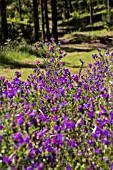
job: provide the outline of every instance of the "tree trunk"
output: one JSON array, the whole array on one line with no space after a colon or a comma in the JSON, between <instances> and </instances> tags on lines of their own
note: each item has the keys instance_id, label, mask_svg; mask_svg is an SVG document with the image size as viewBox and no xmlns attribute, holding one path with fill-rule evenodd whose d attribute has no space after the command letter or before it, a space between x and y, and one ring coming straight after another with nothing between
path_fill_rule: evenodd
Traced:
<instances>
[{"instance_id":1,"label":"tree trunk","mask_svg":"<svg viewBox=\"0 0 113 170\"><path fill-rule=\"evenodd\" d=\"M6 41L8 34L7 22L6 13L6 4L5 0L0 0L0 37L1 41L0 39L1 43L2 43Z\"/></svg>"},{"instance_id":2,"label":"tree trunk","mask_svg":"<svg viewBox=\"0 0 113 170\"><path fill-rule=\"evenodd\" d=\"M93 11L92 0L90 0L89 6L90 12L90 24L93 25Z\"/></svg>"},{"instance_id":3,"label":"tree trunk","mask_svg":"<svg viewBox=\"0 0 113 170\"><path fill-rule=\"evenodd\" d=\"M109 0L107 0L107 22L109 25L110 21L110 5L109 2L110 4Z\"/></svg>"},{"instance_id":4,"label":"tree trunk","mask_svg":"<svg viewBox=\"0 0 113 170\"><path fill-rule=\"evenodd\" d=\"M41 0L41 14L42 28L42 41L45 42L45 29L44 16L44 2L43 4L44 0Z\"/></svg>"},{"instance_id":5,"label":"tree trunk","mask_svg":"<svg viewBox=\"0 0 113 170\"><path fill-rule=\"evenodd\" d=\"M45 0L45 21L47 34L47 40L50 41L50 34L49 25L48 12L47 4L47 0Z\"/></svg>"},{"instance_id":6,"label":"tree trunk","mask_svg":"<svg viewBox=\"0 0 113 170\"><path fill-rule=\"evenodd\" d=\"M0 1L0 45L2 42L2 20L1 17L2 19L1 12L1 0Z\"/></svg>"},{"instance_id":7,"label":"tree trunk","mask_svg":"<svg viewBox=\"0 0 113 170\"><path fill-rule=\"evenodd\" d=\"M69 4L70 12L73 12L73 8L72 5L71 0L69 0Z\"/></svg>"},{"instance_id":8,"label":"tree trunk","mask_svg":"<svg viewBox=\"0 0 113 170\"><path fill-rule=\"evenodd\" d=\"M56 43L58 43L58 37L57 24L57 5L56 0L51 0L52 16L52 30L53 38L54 38Z\"/></svg>"},{"instance_id":9,"label":"tree trunk","mask_svg":"<svg viewBox=\"0 0 113 170\"><path fill-rule=\"evenodd\" d=\"M37 0L33 0L33 5L34 17L34 21L35 35L35 40L38 41L39 39L39 24L38 11L38 5Z\"/></svg>"},{"instance_id":10,"label":"tree trunk","mask_svg":"<svg viewBox=\"0 0 113 170\"><path fill-rule=\"evenodd\" d=\"M68 18L69 16L69 11L68 0L65 0L65 17Z\"/></svg>"},{"instance_id":11,"label":"tree trunk","mask_svg":"<svg viewBox=\"0 0 113 170\"><path fill-rule=\"evenodd\" d=\"M19 10L20 20L22 21L23 20L22 15L21 2L21 0L19 0Z\"/></svg>"}]
</instances>

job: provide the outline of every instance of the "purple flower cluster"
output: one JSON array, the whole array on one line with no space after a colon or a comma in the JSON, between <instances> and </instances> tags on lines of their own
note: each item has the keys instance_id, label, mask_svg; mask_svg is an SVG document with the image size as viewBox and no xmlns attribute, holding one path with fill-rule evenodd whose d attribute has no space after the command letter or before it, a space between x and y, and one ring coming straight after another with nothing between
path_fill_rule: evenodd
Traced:
<instances>
[{"instance_id":1,"label":"purple flower cluster","mask_svg":"<svg viewBox=\"0 0 113 170\"><path fill-rule=\"evenodd\" d=\"M79 169L89 170L96 169L113 169L113 90L113 85L112 78L113 80L112 67L112 55L106 51L104 55L100 55L100 50L98 55L94 54L93 57L95 61L94 64L88 64L89 68L84 75L71 75L69 69L62 67L64 63L59 61L66 55L58 46L56 46L52 39L52 43L46 43L46 47L47 51L44 59L45 65L44 71L40 71L40 64L38 61L37 68L34 70L34 74L29 75L27 81L25 82L21 80L21 75L18 71L14 80L10 82L1 76L0 79L0 166L4 170L10 167L15 170L18 169L33 170L37 169L41 170L46 169L64 169L68 170Z\"/></svg>"}]
</instances>

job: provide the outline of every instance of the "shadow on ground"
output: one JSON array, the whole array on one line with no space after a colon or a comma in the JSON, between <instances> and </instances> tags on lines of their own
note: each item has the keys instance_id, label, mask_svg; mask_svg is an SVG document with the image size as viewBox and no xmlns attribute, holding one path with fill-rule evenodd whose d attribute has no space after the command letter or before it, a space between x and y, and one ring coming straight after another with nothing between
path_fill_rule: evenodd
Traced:
<instances>
[{"instance_id":1,"label":"shadow on ground","mask_svg":"<svg viewBox=\"0 0 113 170\"><path fill-rule=\"evenodd\" d=\"M90 16L79 17L73 16L70 20L64 21L58 25L60 29L61 28L65 27L66 28L65 31L69 31L69 29L72 30L74 29L74 31L78 31L80 29L82 31L92 31L99 30L103 29L105 24L103 24L99 26L94 26L90 25ZM105 15L103 12L102 13L96 14L93 15L93 24L102 20L103 15Z\"/></svg>"},{"instance_id":2,"label":"shadow on ground","mask_svg":"<svg viewBox=\"0 0 113 170\"><path fill-rule=\"evenodd\" d=\"M73 65L70 63L69 62L65 62L65 66L71 68L75 68L79 69L81 67L80 63L79 65ZM87 68L87 66L83 66L83 68Z\"/></svg>"},{"instance_id":3,"label":"shadow on ground","mask_svg":"<svg viewBox=\"0 0 113 170\"><path fill-rule=\"evenodd\" d=\"M4 67L5 68L15 69L26 68L35 68L38 67L34 64L25 63L16 61L12 59L6 58L6 56L2 53L0 53L0 65ZM41 64L40 67L43 68L44 68L44 64Z\"/></svg>"},{"instance_id":4,"label":"shadow on ground","mask_svg":"<svg viewBox=\"0 0 113 170\"><path fill-rule=\"evenodd\" d=\"M60 38L59 39L61 42L61 46L62 50L66 51L67 52L89 52L97 48L97 47L102 48L111 48L113 45L113 35L109 36L99 36L93 35L89 36L91 35L79 34L74 34L73 36Z\"/></svg>"},{"instance_id":5,"label":"shadow on ground","mask_svg":"<svg viewBox=\"0 0 113 170\"><path fill-rule=\"evenodd\" d=\"M62 50L68 53L69 51L69 53L74 52L89 52L93 50L94 49L84 49L80 48L82 49L78 48L74 48L66 47L61 47ZM76 45L75 44L75 46L76 46Z\"/></svg>"},{"instance_id":6,"label":"shadow on ground","mask_svg":"<svg viewBox=\"0 0 113 170\"><path fill-rule=\"evenodd\" d=\"M21 47L17 50L20 52L25 53L31 55L33 55L37 57L41 58L45 56L45 54L44 50L41 49L39 52L35 49L35 46L34 49L27 47L23 47L25 46Z\"/></svg>"}]
</instances>

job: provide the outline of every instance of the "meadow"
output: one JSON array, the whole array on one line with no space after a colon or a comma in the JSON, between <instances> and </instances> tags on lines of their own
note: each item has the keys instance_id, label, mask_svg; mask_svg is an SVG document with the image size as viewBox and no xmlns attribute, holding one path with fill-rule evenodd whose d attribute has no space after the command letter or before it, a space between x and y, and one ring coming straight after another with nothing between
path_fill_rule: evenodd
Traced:
<instances>
[{"instance_id":1,"label":"meadow","mask_svg":"<svg viewBox=\"0 0 113 170\"><path fill-rule=\"evenodd\" d=\"M24 46L19 47L17 51L6 49L1 52L2 60L0 82L0 130L0 168L3 170L7 169L20 170L36 170L34 169L43 170L91 170L95 169L104 170L113 170L113 104L112 106L113 98L113 65L113 52L106 48L97 48L97 50L91 51L87 54L87 53L76 54L76 59L74 53L66 56L66 52L60 48L60 44L56 45L53 38L52 43L48 42L45 44L37 41L33 48L29 45L29 52L27 47L28 54L26 56L26 47ZM14 54L15 58L13 58L12 51ZM4 65L6 68L4 71ZM21 69L18 72L17 69Z\"/></svg>"}]
</instances>

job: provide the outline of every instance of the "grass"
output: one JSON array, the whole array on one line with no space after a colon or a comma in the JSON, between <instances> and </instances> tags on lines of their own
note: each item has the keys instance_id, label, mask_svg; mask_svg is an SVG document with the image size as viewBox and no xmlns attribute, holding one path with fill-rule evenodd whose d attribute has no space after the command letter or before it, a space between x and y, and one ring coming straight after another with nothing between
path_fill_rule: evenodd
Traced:
<instances>
[{"instance_id":1,"label":"grass","mask_svg":"<svg viewBox=\"0 0 113 170\"><path fill-rule=\"evenodd\" d=\"M27 80L28 75L29 75L34 72L33 71L36 66L35 63L37 61L42 61L42 59L34 55L29 54L24 52L20 52L12 50L11 51L3 52L0 53L0 76L3 76L10 81L14 78L15 74L16 71L20 71L22 75L22 80ZM79 60L80 58L85 62L85 66L87 66L87 62L88 63L93 61L91 55L96 52L94 49L93 51L87 52L73 52L67 53L67 55L62 61L66 62L65 63L65 67L69 68L69 69L71 72L73 74L78 72L78 69L80 65L81 64Z\"/></svg>"},{"instance_id":2,"label":"grass","mask_svg":"<svg viewBox=\"0 0 113 170\"><path fill-rule=\"evenodd\" d=\"M98 52L95 50L93 50L89 52L76 52L68 53L67 55L63 60L65 63L65 67L69 68L69 69L72 75L73 74L78 73L79 69L79 68L81 65L80 59L82 59L84 62L84 69L87 68L87 64L90 63L94 62L93 58L92 60L92 54L94 54Z\"/></svg>"},{"instance_id":3,"label":"grass","mask_svg":"<svg viewBox=\"0 0 113 170\"><path fill-rule=\"evenodd\" d=\"M0 52L0 76L5 76L8 80L12 80L14 78L15 74L15 72L19 70L22 74L22 80L26 80L28 75L31 74L36 66L35 63L37 60L41 60L41 58L39 58L34 55L29 54L24 52L20 52L13 50L10 51Z\"/></svg>"}]
</instances>

